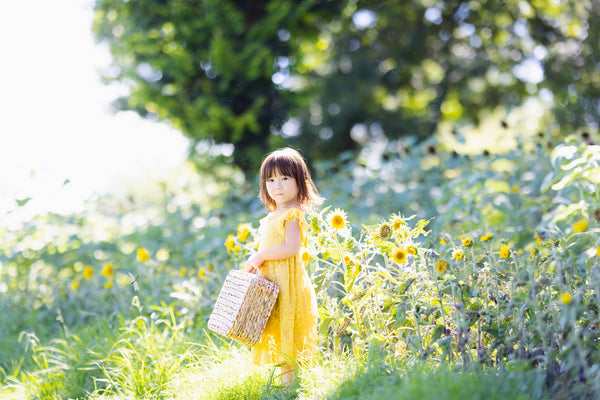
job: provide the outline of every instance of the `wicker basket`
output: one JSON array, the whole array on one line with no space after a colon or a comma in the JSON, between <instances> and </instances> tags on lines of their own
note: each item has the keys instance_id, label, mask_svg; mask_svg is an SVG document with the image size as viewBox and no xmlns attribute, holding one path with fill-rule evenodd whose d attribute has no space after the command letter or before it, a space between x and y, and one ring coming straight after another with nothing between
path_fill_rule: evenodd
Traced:
<instances>
[{"instance_id":1,"label":"wicker basket","mask_svg":"<svg viewBox=\"0 0 600 400\"><path fill-rule=\"evenodd\" d=\"M209 329L250 347L254 346L259 342L278 295L279 289L276 284L260 276L239 270L232 270L226 278L207 325Z\"/></svg>"}]
</instances>

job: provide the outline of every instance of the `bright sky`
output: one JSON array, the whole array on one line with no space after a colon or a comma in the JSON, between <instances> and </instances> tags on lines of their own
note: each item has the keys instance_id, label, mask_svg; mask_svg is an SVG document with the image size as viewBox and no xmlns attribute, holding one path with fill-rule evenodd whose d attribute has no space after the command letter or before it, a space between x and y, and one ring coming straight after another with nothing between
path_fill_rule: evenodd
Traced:
<instances>
[{"instance_id":1,"label":"bright sky","mask_svg":"<svg viewBox=\"0 0 600 400\"><path fill-rule=\"evenodd\" d=\"M12 224L13 220L44 211L67 212L82 209L85 200L97 193L104 193L110 190L116 180L133 179L150 174L155 176L181 164L185 157L187 141L182 134L165 125L144 120L132 112L113 114L109 109L110 102L118 96L119 89L101 84L98 69L108 64L110 57L107 48L96 44L91 33L93 0L19 0L0 2L0 48L2 55L0 65L0 224ZM27 205L10 214L8 212L16 209L16 199L33 198Z\"/></svg>"}]
</instances>

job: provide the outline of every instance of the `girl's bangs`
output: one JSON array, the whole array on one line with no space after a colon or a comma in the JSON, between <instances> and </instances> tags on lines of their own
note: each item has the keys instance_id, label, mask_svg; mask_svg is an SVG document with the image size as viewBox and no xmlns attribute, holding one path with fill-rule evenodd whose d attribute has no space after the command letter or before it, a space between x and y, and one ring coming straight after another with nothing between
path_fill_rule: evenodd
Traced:
<instances>
[{"instance_id":1,"label":"girl's bangs","mask_svg":"<svg viewBox=\"0 0 600 400\"><path fill-rule=\"evenodd\" d=\"M266 180L273 176L278 175L282 175L286 176L295 177L293 165L293 161L280 156L281 157L274 157L266 161L264 164L262 175L262 179Z\"/></svg>"}]
</instances>

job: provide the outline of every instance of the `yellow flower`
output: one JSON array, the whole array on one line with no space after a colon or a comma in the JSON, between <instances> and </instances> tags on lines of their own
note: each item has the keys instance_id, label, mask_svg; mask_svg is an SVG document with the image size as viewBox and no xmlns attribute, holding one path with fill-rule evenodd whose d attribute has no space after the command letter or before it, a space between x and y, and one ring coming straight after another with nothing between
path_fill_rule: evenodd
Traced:
<instances>
[{"instance_id":1,"label":"yellow flower","mask_svg":"<svg viewBox=\"0 0 600 400\"><path fill-rule=\"evenodd\" d=\"M439 274L443 274L446 272L448 265L446 261L444 260L438 260L436 264L436 272Z\"/></svg>"},{"instance_id":2,"label":"yellow flower","mask_svg":"<svg viewBox=\"0 0 600 400\"><path fill-rule=\"evenodd\" d=\"M72 289L75 291L77 291L79 287L79 285L77 281L72 281Z\"/></svg>"},{"instance_id":3,"label":"yellow flower","mask_svg":"<svg viewBox=\"0 0 600 400\"><path fill-rule=\"evenodd\" d=\"M337 207L334 211L329 213L327 218L330 224L330 226L336 230L341 229L345 227L347 222L347 217L346 213L342 210L338 208Z\"/></svg>"},{"instance_id":4,"label":"yellow flower","mask_svg":"<svg viewBox=\"0 0 600 400\"><path fill-rule=\"evenodd\" d=\"M205 274L205 270L204 268L200 268L198 272L198 278L202 278Z\"/></svg>"},{"instance_id":5,"label":"yellow flower","mask_svg":"<svg viewBox=\"0 0 600 400\"><path fill-rule=\"evenodd\" d=\"M308 251L304 251L303 253L302 251L302 255L301 257L302 263L306 265L310 261L311 257L309 252Z\"/></svg>"},{"instance_id":6,"label":"yellow flower","mask_svg":"<svg viewBox=\"0 0 600 400\"><path fill-rule=\"evenodd\" d=\"M480 240L484 242L492 238L494 236L490 233L487 234L482 236L481 236Z\"/></svg>"},{"instance_id":7,"label":"yellow flower","mask_svg":"<svg viewBox=\"0 0 600 400\"><path fill-rule=\"evenodd\" d=\"M207 271L211 271L213 270L213 266L212 263L208 262L210 263L207 263L206 268Z\"/></svg>"},{"instance_id":8,"label":"yellow flower","mask_svg":"<svg viewBox=\"0 0 600 400\"><path fill-rule=\"evenodd\" d=\"M384 223L384 224L381 225L379 231L377 239L384 240L391 236L392 232L392 231L389 225Z\"/></svg>"},{"instance_id":9,"label":"yellow flower","mask_svg":"<svg viewBox=\"0 0 600 400\"><path fill-rule=\"evenodd\" d=\"M441 246L442 245L445 245L446 244L446 240L442 238L440 241Z\"/></svg>"},{"instance_id":10,"label":"yellow flower","mask_svg":"<svg viewBox=\"0 0 600 400\"><path fill-rule=\"evenodd\" d=\"M519 187L515 185L512 186L512 190L515 194L516 193L519 191Z\"/></svg>"},{"instance_id":11,"label":"yellow flower","mask_svg":"<svg viewBox=\"0 0 600 400\"><path fill-rule=\"evenodd\" d=\"M144 262L148 261L149 259L149 254L146 249L142 248L141 248L137 250L137 257L139 261Z\"/></svg>"},{"instance_id":12,"label":"yellow flower","mask_svg":"<svg viewBox=\"0 0 600 400\"><path fill-rule=\"evenodd\" d=\"M397 215L392 221L392 229L395 231L397 231L405 227L406 225L405 219Z\"/></svg>"},{"instance_id":13,"label":"yellow flower","mask_svg":"<svg viewBox=\"0 0 600 400\"><path fill-rule=\"evenodd\" d=\"M571 303L572 299L572 298L571 294L567 293L563 293L560 298L562 303L564 304L568 304Z\"/></svg>"},{"instance_id":14,"label":"yellow flower","mask_svg":"<svg viewBox=\"0 0 600 400\"><path fill-rule=\"evenodd\" d=\"M417 255L417 248L415 246L411 245L407 247L407 253L413 255Z\"/></svg>"},{"instance_id":15,"label":"yellow flower","mask_svg":"<svg viewBox=\"0 0 600 400\"><path fill-rule=\"evenodd\" d=\"M244 224L239 224L237 229L238 231L238 239L241 243L245 242L250 234L250 229L251 225L247 223L242 223Z\"/></svg>"},{"instance_id":16,"label":"yellow flower","mask_svg":"<svg viewBox=\"0 0 600 400\"><path fill-rule=\"evenodd\" d=\"M241 251L241 247L242 246L238 245L234 247L233 247L232 251L234 252L238 252Z\"/></svg>"},{"instance_id":17,"label":"yellow flower","mask_svg":"<svg viewBox=\"0 0 600 400\"><path fill-rule=\"evenodd\" d=\"M101 272L101 275L109 278L113 278L114 276L114 268L111 263L106 263L108 264L105 264Z\"/></svg>"},{"instance_id":18,"label":"yellow flower","mask_svg":"<svg viewBox=\"0 0 600 400\"><path fill-rule=\"evenodd\" d=\"M454 250L452 254L452 258L453 258L458 261L462 260L464 258L464 254L463 251L459 250Z\"/></svg>"},{"instance_id":19,"label":"yellow flower","mask_svg":"<svg viewBox=\"0 0 600 400\"><path fill-rule=\"evenodd\" d=\"M182 277L186 277L185 276L187 272L186 268L182 267L180 269L180 274Z\"/></svg>"},{"instance_id":20,"label":"yellow flower","mask_svg":"<svg viewBox=\"0 0 600 400\"><path fill-rule=\"evenodd\" d=\"M94 276L94 272L91 266L86 266L83 270L83 274L84 278L89 280L90 279Z\"/></svg>"},{"instance_id":21,"label":"yellow flower","mask_svg":"<svg viewBox=\"0 0 600 400\"><path fill-rule=\"evenodd\" d=\"M523 249L519 248L517 251L517 255L519 255L519 256L523 254Z\"/></svg>"},{"instance_id":22,"label":"yellow flower","mask_svg":"<svg viewBox=\"0 0 600 400\"><path fill-rule=\"evenodd\" d=\"M227 248L228 252L231 251L235 244L234 237L234 235L230 234L227 238L224 244Z\"/></svg>"},{"instance_id":23,"label":"yellow flower","mask_svg":"<svg viewBox=\"0 0 600 400\"><path fill-rule=\"evenodd\" d=\"M506 244L502 244L499 252L501 258L505 258L509 257L510 253L510 249L509 248Z\"/></svg>"},{"instance_id":24,"label":"yellow flower","mask_svg":"<svg viewBox=\"0 0 600 400\"><path fill-rule=\"evenodd\" d=\"M586 231L586 230L588 226L588 221L586 220L581 219L574 223L573 228L573 232L580 233Z\"/></svg>"},{"instance_id":25,"label":"yellow flower","mask_svg":"<svg viewBox=\"0 0 600 400\"><path fill-rule=\"evenodd\" d=\"M535 238L537 243L541 243L543 240L541 236L538 232L535 232L534 234L534 238Z\"/></svg>"},{"instance_id":26,"label":"yellow flower","mask_svg":"<svg viewBox=\"0 0 600 400\"><path fill-rule=\"evenodd\" d=\"M112 287L113 286L113 282L114 281L110 280L104 283L104 287L108 289Z\"/></svg>"},{"instance_id":27,"label":"yellow flower","mask_svg":"<svg viewBox=\"0 0 600 400\"><path fill-rule=\"evenodd\" d=\"M598 246L596 247L596 251L595 255L599 257L600 257L600 246Z\"/></svg>"},{"instance_id":28,"label":"yellow flower","mask_svg":"<svg viewBox=\"0 0 600 400\"><path fill-rule=\"evenodd\" d=\"M538 254L538 250L536 248L532 248L530 251L531 254L534 255Z\"/></svg>"},{"instance_id":29,"label":"yellow flower","mask_svg":"<svg viewBox=\"0 0 600 400\"><path fill-rule=\"evenodd\" d=\"M405 249L398 247L391 253L393 261L399 264L403 264L406 260L407 256Z\"/></svg>"},{"instance_id":30,"label":"yellow flower","mask_svg":"<svg viewBox=\"0 0 600 400\"><path fill-rule=\"evenodd\" d=\"M473 241L471 237L467 237L462 240L462 246L465 247L471 247L473 245Z\"/></svg>"}]
</instances>

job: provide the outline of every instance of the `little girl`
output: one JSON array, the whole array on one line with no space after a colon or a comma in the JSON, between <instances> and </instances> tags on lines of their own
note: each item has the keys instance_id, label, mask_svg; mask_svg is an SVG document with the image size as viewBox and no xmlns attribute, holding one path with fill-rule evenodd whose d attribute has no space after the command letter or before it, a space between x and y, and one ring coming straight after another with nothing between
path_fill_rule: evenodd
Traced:
<instances>
[{"instance_id":1,"label":"little girl","mask_svg":"<svg viewBox=\"0 0 600 400\"><path fill-rule=\"evenodd\" d=\"M293 379L298 358L312 356L317 350L317 306L315 292L299 254L301 246L306 243L308 226L304 217L304 212L319 204L320 198L302 156L296 150L285 148L269 154L263 162L261 168L260 199L271 212L260 221L258 251L245 262L245 271L251 272L259 268L263 277L277 284L280 291L271 315L267 323L260 342L252 351L253 362L258 365L279 365L281 369L281 379L284 384L289 385Z\"/></svg>"}]
</instances>

